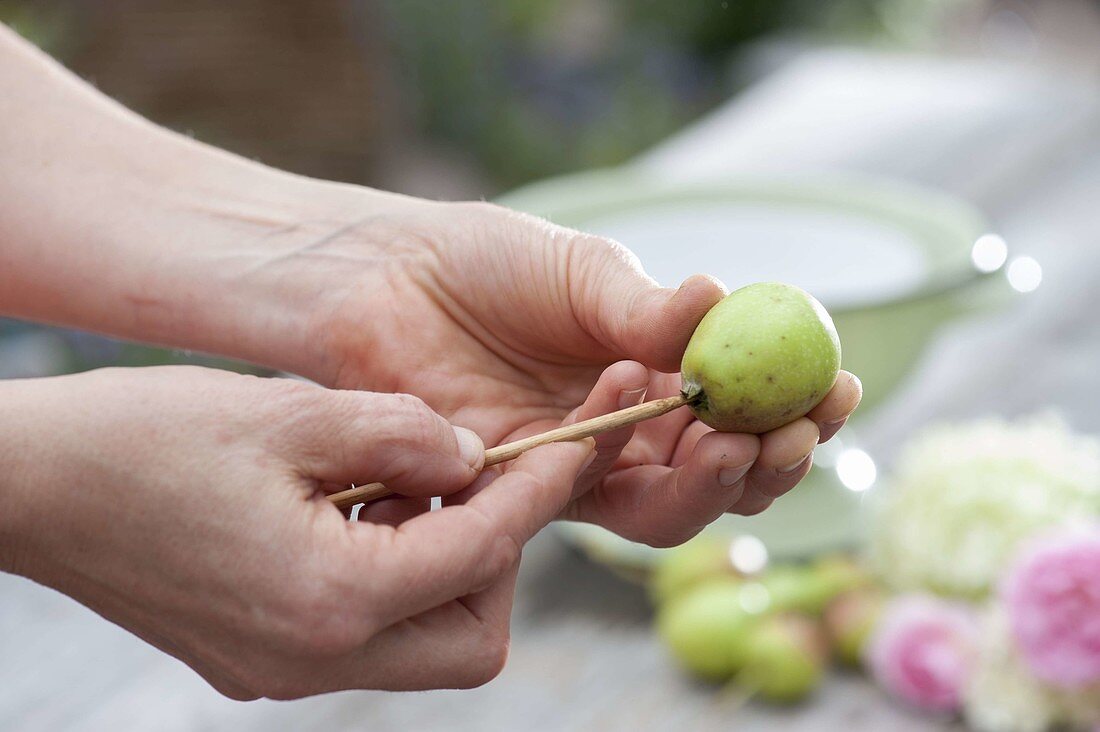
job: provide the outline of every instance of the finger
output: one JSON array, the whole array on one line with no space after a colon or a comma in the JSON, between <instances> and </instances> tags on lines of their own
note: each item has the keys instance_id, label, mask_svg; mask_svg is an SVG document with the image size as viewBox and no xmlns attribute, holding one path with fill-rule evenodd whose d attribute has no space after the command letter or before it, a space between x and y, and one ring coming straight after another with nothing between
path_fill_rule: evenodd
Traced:
<instances>
[{"instance_id":1,"label":"finger","mask_svg":"<svg viewBox=\"0 0 1100 732\"><path fill-rule=\"evenodd\" d=\"M484 447L480 438L470 430L453 426L419 399L408 395L350 391L314 390L306 404L292 404L298 416L282 435L287 451L305 476L323 482L343 484L381 482L396 493L420 497L450 493L470 483L477 475L484 462Z\"/></svg>"},{"instance_id":2,"label":"finger","mask_svg":"<svg viewBox=\"0 0 1100 732\"><path fill-rule=\"evenodd\" d=\"M846 371L841 371L833 386L822 401L811 411L806 416L818 424L820 433L819 442L824 443L837 433L858 405L862 396L862 385L858 377Z\"/></svg>"},{"instance_id":3,"label":"finger","mask_svg":"<svg viewBox=\"0 0 1100 732\"><path fill-rule=\"evenodd\" d=\"M762 512L771 506L775 499L770 498L752 490L746 490L739 501L727 511L727 513L745 516L753 516Z\"/></svg>"},{"instance_id":4,"label":"finger","mask_svg":"<svg viewBox=\"0 0 1100 732\"><path fill-rule=\"evenodd\" d=\"M618 467L631 467L647 464L669 465L674 450L683 432L696 418L689 408L679 408L659 417L645 421L635 426L635 437L626 447L618 463ZM647 398L651 400L672 396L680 392L682 381L679 373L670 374L651 372Z\"/></svg>"},{"instance_id":5,"label":"finger","mask_svg":"<svg viewBox=\"0 0 1100 732\"><path fill-rule=\"evenodd\" d=\"M705 435L715 431L703 423L695 419L682 433L669 462L670 467L679 467L687 461L694 450L699 440Z\"/></svg>"},{"instance_id":6,"label":"finger","mask_svg":"<svg viewBox=\"0 0 1100 732\"><path fill-rule=\"evenodd\" d=\"M662 288L644 272L636 256L620 244L600 237L582 236L573 240L574 253L570 260L570 295L580 324L591 336L613 354L639 361L652 368L667 372L677 371L688 340L701 319L725 294L723 286L712 278L701 275L690 277L677 289Z\"/></svg>"},{"instance_id":7,"label":"finger","mask_svg":"<svg viewBox=\"0 0 1100 732\"><path fill-rule=\"evenodd\" d=\"M357 554L367 558L368 565L360 571L381 577L407 577L409 581L398 587L384 612L393 622L487 587L517 561L522 546L561 511L569 500L575 480L595 454L592 438L577 442L549 444L535 449L518 458L509 470L460 505L450 505L415 518L399 526L389 541L378 547L377 534L364 533L359 536L369 545Z\"/></svg>"},{"instance_id":8,"label":"finger","mask_svg":"<svg viewBox=\"0 0 1100 732\"><path fill-rule=\"evenodd\" d=\"M530 424L508 436L508 440L518 440L534 434L596 417L639 404L645 398L650 379L650 371L640 363L633 361L620 361L606 368L602 373L583 404L572 411L559 423L541 421ZM583 475L578 478L574 487L573 496L580 495L596 484L617 461L624 447L630 443L635 431L635 425L629 425L623 428L595 435L597 455Z\"/></svg>"},{"instance_id":9,"label":"finger","mask_svg":"<svg viewBox=\"0 0 1100 732\"><path fill-rule=\"evenodd\" d=\"M742 495L745 477L760 449L758 437L746 434L711 432L700 437L686 462L677 468L654 465L646 465L614 472L605 478L602 485L576 501L569 514L570 518L599 524L626 538L656 546L671 546L685 541L734 505Z\"/></svg>"},{"instance_id":10,"label":"finger","mask_svg":"<svg viewBox=\"0 0 1100 732\"><path fill-rule=\"evenodd\" d=\"M793 488L809 470L811 456L819 436L817 425L809 418L801 418L795 421L761 436L761 446L759 456L747 476L745 499L749 500L766 499L773 500ZM735 506L734 511L741 513L741 506Z\"/></svg>"},{"instance_id":11,"label":"finger","mask_svg":"<svg viewBox=\"0 0 1100 732\"><path fill-rule=\"evenodd\" d=\"M469 688L481 685L495 677L504 666L509 651L509 627L518 565L510 569L486 590L452 601L390 626L374 636L345 664L346 670L319 692L353 688L395 690L419 690L441 688Z\"/></svg>"},{"instance_id":12,"label":"finger","mask_svg":"<svg viewBox=\"0 0 1100 732\"><path fill-rule=\"evenodd\" d=\"M642 364L632 361L621 361L607 368L602 374L583 405L577 409L563 421L563 426L602 415L621 409L637 405L644 399L649 380L649 372ZM597 483L616 462L625 446L630 442L635 430L634 424L595 436L596 457L576 482L573 493L574 497L584 493Z\"/></svg>"}]
</instances>

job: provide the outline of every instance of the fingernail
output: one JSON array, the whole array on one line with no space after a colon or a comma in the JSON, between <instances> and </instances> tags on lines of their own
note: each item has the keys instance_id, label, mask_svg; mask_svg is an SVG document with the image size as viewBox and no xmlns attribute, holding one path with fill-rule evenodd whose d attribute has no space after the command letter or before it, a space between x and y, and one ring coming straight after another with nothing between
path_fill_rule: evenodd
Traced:
<instances>
[{"instance_id":1,"label":"fingernail","mask_svg":"<svg viewBox=\"0 0 1100 732\"><path fill-rule=\"evenodd\" d=\"M825 421L827 422L822 423L827 426L833 426L843 424L847 420L850 415L846 415L836 419Z\"/></svg>"},{"instance_id":2,"label":"fingernail","mask_svg":"<svg viewBox=\"0 0 1100 732\"><path fill-rule=\"evenodd\" d=\"M454 430L458 444L462 460L475 469L479 469L484 462L484 445L480 437L474 432L468 429L455 426Z\"/></svg>"},{"instance_id":3,"label":"fingernail","mask_svg":"<svg viewBox=\"0 0 1100 732\"><path fill-rule=\"evenodd\" d=\"M588 445L590 452L583 462L578 474L582 473L590 467L596 458L598 454L595 449L596 443L594 438L589 437L581 441L583 443Z\"/></svg>"},{"instance_id":4,"label":"fingernail","mask_svg":"<svg viewBox=\"0 0 1100 732\"><path fill-rule=\"evenodd\" d=\"M784 475L792 473L796 471L803 466L804 463L813 455L813 451L810 451L799 460L788 467L782 468L776 471L781 475Z\"/></svg>"},{"instance_id":5,"label":"fingernail","mask_svg":"<svg viewBox=\"0 0 1100 732\"><path fill-rule=\"evenodd\" d=\"M720 485L725 488L731 487L741 480L747 473L753 464L749 463L738 467L724 468L720 469L718 475L718 480Z\"/></svg>"},{"instance_id":6,"label":"fingernail","mask_svg":"<svg viewBox=\"0 0 1100 732\"><path fill-rule=\"evenodd\" d=\"M622 409L636 405L640 403L646 392L646 387L634 390L622 390L619 395L618 408Z\"/></svg>"}]
</instances>

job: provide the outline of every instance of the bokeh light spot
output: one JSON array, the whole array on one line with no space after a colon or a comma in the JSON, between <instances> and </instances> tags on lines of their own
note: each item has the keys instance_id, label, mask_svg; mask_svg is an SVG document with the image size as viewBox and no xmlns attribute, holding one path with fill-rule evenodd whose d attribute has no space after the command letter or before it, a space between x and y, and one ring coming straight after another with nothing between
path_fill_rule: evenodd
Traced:
<instances>
[{"instance_id":1,"label":"bokeh light spot","mask_svg":"<svg viewBox=\"0 0 1100 732\"><path fill-rule=\"evenodd\" d=\"M1014 289L1022 293L1031 292L1038 288L1042 281L1043 274L1041 265L1032 257L1022 256L1014 259L1009 265L1006 273L1009 284Z\"/></svg>"},{"instance_id":2,"label":"bokeh light spot","mask_svg":"<svg viewBox=\"0 0 1100 732\"><path fill-rule=\"evenodd\" d=\"M971 258L974 265L979 271L987 273L993 272L1002 267L1007 259L1007 246L1004 240L995 234L985 234L977 239L972 247Z\"/></svg>"},{"instance_id":3,"label":"bokeh light spot","mask_svg":"<svg viewBox=\"0 0 1100 732\"><path fill-rule=\"evenodd\" d=\"M873 486L877 478L877 468L869 454L862 450L851 448L841 453L837 460L836 471L839 479L844 486L853 492L864 492Z\"/></svg>"},{"instance_id":4,"label":"bokeh light spot","mask_svg":"<svg viewBox=\"0 0 1100 732\"><path fill-rule=\"evenodd\" d=\"M734 569L743 574L750 575L758 573L764 569L768 560L768 552L762 541L754 536L746 535L738 537L731 542L728 551L729 560Z\"/></svg>"}]
</instances>

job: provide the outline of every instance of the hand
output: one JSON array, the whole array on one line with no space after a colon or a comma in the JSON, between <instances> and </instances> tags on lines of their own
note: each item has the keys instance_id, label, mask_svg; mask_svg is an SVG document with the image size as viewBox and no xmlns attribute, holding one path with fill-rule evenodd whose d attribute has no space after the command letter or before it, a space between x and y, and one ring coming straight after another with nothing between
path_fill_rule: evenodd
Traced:
<instances>
[{"instance_id":1,"label":"hand","mask_svg":"<svg viewBox=\"0 0 1100 732\"><path fill-rule=\"evenodd\" d=\"M530 536L562 510L585 460L594 457L591 442L545 446L514 463L506 472L489 471L477 477L484 451L476 437L452 427L418 400L407 396L332 391L290 380L263 380L193 367L98 371L69 377L0 383L0 566L57 588L191 666L221 692L236 699L294 697L347 688L410 689L475 686L497 675L507 654L509 613L519 551ZM408 519L390 501L367 511L367 521L349 523L320 493L324 484L381 480L419 501L443 492L446 507Z\"/></svg>"},{"instance_id":2,"label":"hand","mask_svg":"<svg viewBox=\"0 0 1100 732\"><path fill-rule=\"evenodd\" d=\"M486 204L437 204L405 199L388 205L388 213L333 227L272 263L266 274L299 282L320 295L312 312L316 349L295 349L298 369L328 385L415 393L451 421L474 429L490 445L554 427L580 402L586 404L569 418L586 418L679 391L679 359L698 321L725 293L720 283L701 275L688 279L679 289L661 289L644 274L635 256L618 244ZM562 516L604 525L628 538L661 546L682 542L725 511L747 514L761 511L806 475L814 445L833 436L859 402L861 388L857 378L843 371L832 391L810 415L763 436L713 433L684 410L598 439L599 457L577 484L575 498Z\"/></svg>"}]
</instances>

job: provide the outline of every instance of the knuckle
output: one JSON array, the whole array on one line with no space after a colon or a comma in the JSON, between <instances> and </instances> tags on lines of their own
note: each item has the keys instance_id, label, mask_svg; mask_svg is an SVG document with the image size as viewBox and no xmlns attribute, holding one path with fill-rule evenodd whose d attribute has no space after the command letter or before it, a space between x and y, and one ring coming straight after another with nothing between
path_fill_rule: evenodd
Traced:
<instances>
[{"instance_id":1,"label":"knuckle","mask_svg":"<svg viewBox=\"0 0 1100 732\"><path fill-rule=\"evenodd\" d=\"M235 701L252 701L260 698L260 694L250 687L244 685L238 681L210 668L192 668L218 693L225 697Z\"/></svg>"},{"instance_id":2,"label":"knuckle","mask_svg":"<svg viewBox=\"0 0 1100 732\"><path fill-rule=\"evenodd\" d=\"M486 555L486 565L492 577L499 577L514 566L520 560L521 546L515 538L505 533L502 533L494 537L489 550Z\"/></svg>"},{"instance_id":3,"label":"knuckle","mask_svg":"<svg viewBox=\"0 0 1100 732\"><path fill-rule=\"evenodd\" d=\"M480 636L476 647L467 658L467 662L460 671L456 684L459 688L468 689L482 686L497 678L506 666L510 651L510 638L507 628L486 627Z\"/></svg>"},{"instance_id":4,"label":"knuckle","mask_svg":"<svg viewBox=\"0 0 1100 732\"><path fill-rule=\"evenodd\" d=\"M315 385L308 382L290 378L263 378L244 374L243 378L247 379L257 386L274 389L285 398L292 399L314 399L325 392Z\"/></svg>"},{"instance_id":5,"label":"knuckle","mask_svg":"<svg viewBox=\"0 0 1100 732\"><path fill-rule=\"evenodd\" d=\"M406 394L392 395L391 403L393 420L389 421L390 426L387 437L390 441L418 452L437 444L444 436L444 420L437 414L421 399L415 396Z\"/></svg>"},{"instance_id":6,"label":"knuckle","mask_svg":"<svg viewBox=\"0 0 1100 732\"><path fill-rule=\"evenodd\" d=\"M644 543L655 548L669 548L681 545L699 533L702 528L685 528L681 529L663 529L654 533L644 538Z\"/></svg>"},{"instance_id":7,"label":"knuckle","mask_svg":"<svg viewBox=\"0 0 1100 732\"><path fill-rule=\"evenodd\" d=\"M309 695L309 690L303 683L287 675L266 672L254 680L251 685L258 697L285 701L298 699Z\"/></svg>"},{"instance_id":8,"label":"knuckle","mask_svg":"<svg viewBox=\"0 0 1100 732\"><path fill-rule=\"evenodd\" d=\"M456 204L464 214L474 217L482 217L495 218L514 216L515 212L508 208L499 204L487 201L465 201Z\"/></svg>"},{"instance_id":9,"label":"knuckle","mask_svg":"<svg viewBox=\"0 0 1100 732\"><path fill-rule=\"evenodd\" d=\"M362 645L372 635L369 618L349 610L354 604L347 602L353 591L348 582L332 571L318 570L316 576L293 584L289 589L291 598L284 629L284 647L291 657L309 660L334 658L346 655Z\"/></svg>"},{"instance_id":10,"label":"knuckle","mask_svg":"<svg viewBox=\"0 0 1100 732\"><path fill-rule=\"evenodd\" d=\"M642 270L642 265L636 254L624 245L616 240L607 237L577 232L572 237L571 246L589 255L597 261L624 265L630 269Z\"/></svg>"},{"instance_id":11,"label":"knuckle","mask_svg":"<svg viewBox=\"0 0 1100 732\"><path fill-rule=\"evenodd\" d=\"M257 388L252 390L252 395L261 409L280 418L294 418L303 414L311 416L324 409L323 399L327 391L308 383L292 379L257 379Z\"/></svg>"},{"instance_id":12,"label":"knuckle","mask_svg":"<svg viewBox=\"0 0 1100 732\"><path fill-rule=\"evenodd\" d=\"M217 683L211 683L211 686L221 695L231 700L244 702L253 701L261 698L261 694L254 691L231 685L224 685Z\"/></svg>"},{"instance_id":13,"label":"knuckle","mask_svg":"<svg viewBox=\"0 0 1100 732\"><path fill-rule=\"evenodd\" d=\"M736 514L743 516L754 516L761 513L765 510L770 507L772 500L758 500L742 505L736 506Z\"/></svg>"},{"instance_id":14,"label":"knuckle","mask_svg":"<svg viewBox=\"0 0 1100 732\"><path fill-rule=\"evenodd\" d=\"M283 662L274 662L269 658L238 658L230 660L233 681L213 684L216 690L230 698L243 701L261 698L283 699L296 698L307 694L295 674L290 673Z\"/></svg>"},{"instance_id":15,"label":"knuckle","mask_svg":"<svg viewBox=\"0 0 1100 732\"><path fill-rule=\"evenodd\" d=\"M325 683L318 680L316 673L316 668L310 669L292 667L288 668L283 667L264 671L262 678L254 688L259 697L265 698L277 701L290 701L316 695L331 690Z\"/></svg>"},{"instance_id":16,"label":"knuckle","mask_svg":"<svg viewBox=\"0 0 1100 732\"><path fill-rule=\"evenodd\" d=\"M464 506L470 513L472 521L480 522L477 533L480 538L478 554L481 558L479 566L487 582L499 577L514 566L520 559L522 547L519 541L513 536L497 527L485 514L470 506Z\"/></svg>"},{"instance_id":17,"label":"knuckle","mask_svg":"<svg viewBox=\"0 0 1100 732\"><path fill-rule=\"evenodd\" d=\"M423 420L434 425L436 417L435 413L421 398L411 394L403 393L400 393L391 395L394 406L396 410L414 420Z\"/></svg>"}]
</instances>

